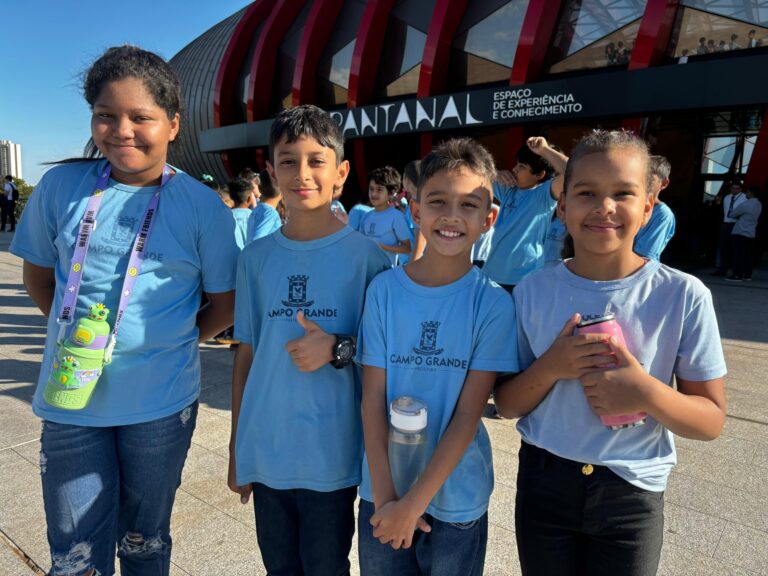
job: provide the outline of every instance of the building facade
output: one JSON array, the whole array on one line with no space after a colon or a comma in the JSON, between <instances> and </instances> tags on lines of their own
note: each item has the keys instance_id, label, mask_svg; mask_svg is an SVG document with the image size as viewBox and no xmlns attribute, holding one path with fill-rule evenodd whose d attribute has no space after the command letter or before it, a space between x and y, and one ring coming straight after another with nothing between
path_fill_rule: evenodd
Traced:
<instances>
[{"instance_id":1,"label":"building facade","mask_svg":"<svg viewBox=\"0 0 768 576\"><path fill-rule=\"evenodd\" d=\"M21 152L21 146L8 140L0 140L0 176L10 175L18 179L23 179Z\"/></svg>"},{"instance_id":2,"label":"building facade","mask_svg":"<svg viewBox=\"0 0 768 576\"><path fill-rule=\"evenodd\" d=\"M678 233L669 249L689 257L710 257L719 216L717 200L729 178L738 178L764 189L768 183L768 3L762 0L300 0L258 0L201 35L170 61L182 78L188 106L187 129L172 160L193 174L209 173L223 181L243 167L263 167L271 119L283 108L310 102L327 109L340 124L347 138L346 153L353 169L343 200L352 204L365 194L367 171L388 163L400 169L410 160L421 157L443 138L471 135L489 148L501 168L511 167L515 153L528 136L542 134L567 152L582 133L596 127L632 129L646 136L655 153L667 156L673 165L672 184L663 197L678 216Z\"/></svg>"}]
</instances>

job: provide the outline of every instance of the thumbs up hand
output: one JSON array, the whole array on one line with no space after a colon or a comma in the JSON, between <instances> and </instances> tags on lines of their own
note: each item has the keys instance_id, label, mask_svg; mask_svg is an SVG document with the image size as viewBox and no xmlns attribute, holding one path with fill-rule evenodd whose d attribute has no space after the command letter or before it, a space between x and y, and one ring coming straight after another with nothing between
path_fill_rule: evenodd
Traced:
<instances>
[{"instance_id":1,"label":"thumbs up hand","mask_svg":"<svg viewBox=\"0 0 768 576\"><path fill-rule=\"evenodd\" d=\"M301 325L305 332L302 337L287 342L285 347L297 368L302 372L313 372L333 360L333 347L336 341L335 335L326 333L317 323L306 318L303 312L299 311L296 316L297 322Z\"/></svg>"}]
</instances>

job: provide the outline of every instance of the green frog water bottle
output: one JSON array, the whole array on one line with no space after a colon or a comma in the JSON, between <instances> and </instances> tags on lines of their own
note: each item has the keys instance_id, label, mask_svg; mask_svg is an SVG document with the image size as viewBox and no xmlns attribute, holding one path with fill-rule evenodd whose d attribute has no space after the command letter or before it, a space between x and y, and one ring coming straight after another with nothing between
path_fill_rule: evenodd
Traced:
<instances>
[{"instance_id":1,"label":"green frog water bottle","mask_svg":"<svg viewBox=\"0 0 768 576\"><path fill-rule=\"evenodd\" d=\"M52 406L63 409L78 410L85 408L89 401L105 363L105 350L109 341L110 327L107 321L109 311L102 303L90 306L88 316L78 320L68 338L58 344L56 354L44 392L44 400Z\"/></svg>"}]
</instances>

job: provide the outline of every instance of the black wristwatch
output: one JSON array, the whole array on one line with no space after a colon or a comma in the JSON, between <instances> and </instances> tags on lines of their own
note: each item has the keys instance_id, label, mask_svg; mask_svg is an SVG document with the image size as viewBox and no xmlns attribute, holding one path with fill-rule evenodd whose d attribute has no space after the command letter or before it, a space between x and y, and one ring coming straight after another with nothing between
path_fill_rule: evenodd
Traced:
<instances>
[{"instance_id":1,"label":"black wristwatch","mask_svg":"<svg viewBox=\"0 0 768 576\"><path fill-rule=\"evenodd\" d=\"M346 336L337 335L335 344L332 351L333 355L333 360L329 363L335 368L340 369L348 365L352 360L356 353L356 347L353 338Z\"/></svg>"}]
</instances>

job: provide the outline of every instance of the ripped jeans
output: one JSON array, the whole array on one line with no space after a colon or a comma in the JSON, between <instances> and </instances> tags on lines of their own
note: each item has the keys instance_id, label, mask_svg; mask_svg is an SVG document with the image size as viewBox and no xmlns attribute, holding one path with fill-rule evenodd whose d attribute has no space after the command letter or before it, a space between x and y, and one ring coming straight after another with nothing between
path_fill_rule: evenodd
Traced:
<instances>
[{"instance_id":1,"label":"ripped jeans","mask_svg":"<svg viewBox=\"0 0 768 576\"><path fill-rule=\"evenodd\" d=\"M196 422L199 403L195 402L178 413L150 422L118 427L91 427L60 424L48 421L43 422L40 461L47 531L52 560L51 576L111 576L114 572L116 547L123 576L152 576L169 575L172 542L169 532L171 511Z\"/></svg>"}]
</instances>

